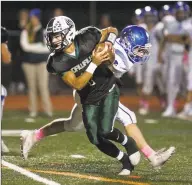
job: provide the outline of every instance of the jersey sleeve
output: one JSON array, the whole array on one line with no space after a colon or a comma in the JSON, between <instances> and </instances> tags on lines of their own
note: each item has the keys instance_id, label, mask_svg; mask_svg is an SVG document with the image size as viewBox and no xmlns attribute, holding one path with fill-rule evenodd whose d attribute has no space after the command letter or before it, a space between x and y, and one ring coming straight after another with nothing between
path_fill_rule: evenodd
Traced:
<instances>
[{"instance_id":1,"label":"jersey sleeve","mask_svg":"<svg viewBox=\"0 0 192 185\"><path fill-rule=\"evenodd\" d=\"M47 66L46 67L48 72L51 73L55 74L56 73L53 67L52 68L52 64L53 58L52 59L53 54L50 54L48 57L47 62Z\"/></svg>"},{"instance_id":2,"label":"jersey sleeve","mask_svg":"<svg viewBox=\"0 0 192 185\"><path fill-rule=\"evenodd\" d=\"M114 45L115 51L115 60L113 64L114 74L117 78L120 78L125 73L129 71L133 65L133 63L129 61L129 57L128 59L127 55L121 46L116 42Z\"/></svg>"},{"instance_id":3,"label":"jersey sleeve","mask_svg":"<svg viewBox=\"0 0 192 185\"><path fill-rule=\"evenodd\" d=\"M54 74L55 75L57 75L61 77L63 76L63 74L67 71L63 69L62 66L54 66L58 69L55 69L53 66L53 61L54 53L51 53L48 58L47 62L47 66L46 67L48 72ZM61 64L61 65L63 64L59 63L57 64Z\"/></svg>"},{"instance_id":4,"label":"jersey sleeve","mask_svg":"<svg viewBox=\"0 0 192 185\"><path fill-rule=\"evenodd\" d=\"M121 59L121 55L120 57L116 52L115 56L115 60L113 64L114 74L116 78L120 78L127 70L127 69L122 58Z\"/></svg>"}]
</instances>

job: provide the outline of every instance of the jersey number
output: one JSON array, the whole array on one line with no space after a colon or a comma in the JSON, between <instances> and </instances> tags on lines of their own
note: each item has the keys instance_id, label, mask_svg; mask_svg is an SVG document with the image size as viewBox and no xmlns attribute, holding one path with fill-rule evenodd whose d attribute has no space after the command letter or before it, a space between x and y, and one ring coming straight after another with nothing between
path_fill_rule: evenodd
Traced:
<instances>
[{"instance_id":1,"label":"jersey number","mask_svg":"<svg viewBox=\"0 0 192 185\"><path fill-rule=\"evenodd\" d=\"M97 83L93 80L90 80L89 83L90 86L93 86Z\"/></svg>"}]
</instances>

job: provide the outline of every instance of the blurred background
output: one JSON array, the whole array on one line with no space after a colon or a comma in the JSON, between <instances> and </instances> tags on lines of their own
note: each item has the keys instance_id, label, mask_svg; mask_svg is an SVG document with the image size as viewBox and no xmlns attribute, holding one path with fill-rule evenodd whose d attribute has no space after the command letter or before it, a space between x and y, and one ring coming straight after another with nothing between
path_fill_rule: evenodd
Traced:
<instances>
[{"instance_id":1,"label":"blurred background","mask_svg":"<svg viewBox=\"0 0 192 185\"><path fill-rule=\"evenodd\" d=\"M117 27L119 31L127 25L134 24L141 25L148 30L150 30L150 34L154 34L152 30L159 24L160 26L163 18L167 15L171 15L173 19L177 18L176 13L179 16L176 12L183 11L184 18L183 21L190 19L192 2L186 2L185 5L180 4L175 6L176 1L160 1L124 2L111 2L107 1L102 2L98 1L68 2L59 1L49 2L32 1L26 2L24 1L20 2L12 1L6 2L2 2L1 19L2 26L6 27L9 33L9 39L8 46L12 54L12 60L10 64L1 63L2 76L1 80L3 85L7 88L8 95L27 95L30 83L26 83L29 78L29 74L32 68L27 67L28 63L37 63L42 65L38 68L40 73L36 75L41 75L41 71L46 67L46 59L49 53L46 48L37 49L31 56L27 53L28 49L25 42L26 37L21 34L23 30L27 30L29 35L28 42L33 44L35 37L35 32L33 32L33 28L35 27L43 30L50 19L54 16L64 15L70 17L75 22L77 30L90 25L96 26L102 29L111 26ZM140 68L135 67L130 73L126 73L122 78L123 86L121 90L121 95L140 95L140 106L149 107L145 96L151 94L148 89L141 93L142 83L137 82L137 73ZM49 91L50 95L60 95L71 94L72 90L62 82L62 80L58 77L47 73L48 77L45 76L44 81L38 83L48 83ZM185 77L184 83L180 84L181 90L180 94L185 95L182 97L186 98L187 86L188 81L185 73ZM40 94L46 93L41 97L48 97L43 100L45 105L48 100L49 95L44 88L41 93L41 89L42 85L40 85ZM46 109L48 115L51 115L51 102L44 106L49 108ZM182 50L183 53L181 57L185 57L182 61L185 61L188 55L188 51ZM158 43L165 36L161 34L155 36ZM157 59L158 49L155 51L154 46L152 49L155 60ZM165 82L171 68L167 70L164 81ZM182 65L184 71L191 66L184 66L184 62ZM178 35L183 36L184 32L182 31L177 33ZM171 9L167 8L162 6L169 4ZM164 99L166 102L166 93L163 92ZM40 38L43 42L43 34L41 34ZM156 92L156 88L152 89L152 93ZM166 91L167 84L165 84L164 91ZM145 9L145 15L141 12ZM141 82L143 77L140 74ZM149 73L144 70L146 75ZM155 87L156 83L151 85ZM161 28L161 32L163 33L163 29ZM150 35L152 40L153 35ZM37 105L30 105L35 107ZM166 22L163 22L164 26ZM43 52L40 55L39 52ZM167 57L164 61L169 58Z\"/></svg>"},{"instance_id":2,"label":"blurred background","mask_svg":"<svg viewBox=\"0 0 192 185\"><path fill-rule=\"evenodd\" d=\"M65 15L70 17L75 22L77 30L90 25L94 25L98 27L103 28L112 25L116 27L120 30L125 26L129 24L133 24L132 19L135 9L139 8L143 8L149 4L148 2L96 2L56 2L58 1L50 2L46 2L46 7L44 2L32 1L27 2L23 1L22 3L13 1L15 2L2 2L1 20L1 24L8 29L10 35L9 40L9 47L12 53L12 63L9 65L2 65L2 83L8 90L10 94L26 93L27 89L23 72L21 66L22 58L24 54L20 46L20 36L21 30L25 28L28 23L28 12L34 8L38 8L42 10L41 17L41 22L44 29L50 18L56 15ZM50 79L49 84L50 88L52 94L65 93L68 88L60 79L56 78L58 82L56 86L52 87L52 83L55 83L55 79ZM130 90L134 89L135 85L134 80L127 75L123 77L124 86L124 90ZM165 2L151 2L150 5L158 9L165 4ZM166 2L168 4L174 4L174 2Z\"/></svg>"}]
</instances>

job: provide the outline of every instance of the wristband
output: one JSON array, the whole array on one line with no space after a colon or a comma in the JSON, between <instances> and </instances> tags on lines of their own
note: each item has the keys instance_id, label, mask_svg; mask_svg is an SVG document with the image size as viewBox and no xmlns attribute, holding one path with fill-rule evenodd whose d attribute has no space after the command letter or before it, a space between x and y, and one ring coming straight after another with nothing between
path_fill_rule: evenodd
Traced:
<instances>
[{"instance_id":1,"label":"wristband","mask_svg":"<svg viewBox=\"0 0 192 185\"><path fill-rule=\"evenodd\" d=\"M106 41L111 42L113 44L114 44L117 37L116 34L111 32L111 34L110 32Z\"/></svg>"},{"instance_id":2,"label":"wristband","mask_svg":"<svg viewBox=\"0 0 192 185\"><path fill-rule=\"evenodd\" d=\"M97 65L92 62L91 62L88 67L87 66L86 72L88 72L92 74L93 74L97 67Z\"/></svg>"}]
</instances>

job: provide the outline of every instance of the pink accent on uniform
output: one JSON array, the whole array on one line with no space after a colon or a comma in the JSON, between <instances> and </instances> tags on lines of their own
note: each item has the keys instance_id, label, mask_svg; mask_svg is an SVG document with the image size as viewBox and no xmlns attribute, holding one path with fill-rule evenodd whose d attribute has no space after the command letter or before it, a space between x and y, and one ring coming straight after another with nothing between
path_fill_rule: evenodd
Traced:
<instances>
[{"instance_id":1,"label":"pink accent on uniform","mask_svg":"<svg viewBox=\"0 0 192 185\"><path fill-rule=\"evenodd\" d=\"M155 153L155 151L148 145L146 146L141 149L141 151L145 156L145 157L149 158L151 155Z\"/></svg>"},{"instance_id":2,"label":"pink accent on uniform","mask_svg":"<svg viewBox=\"0 0 192 185\"><path fill-rule=\"evenodd\" d=\"M44 138L44 134L42 129L37 130L35 132L35 136L37 141L42 140L40 139Z\"/></svg>"},{"instance_id":3,"label":"pink accent on uniform","mask_svg":"<svg viewBox=\"0 0 192 185\"><path fill-rule=\"evenodd\" d=\"M141 99L139 103L140 105L140 107L148 108L149 106L149 105L148 101L147 101L143 99Z\"/></svg>"},{"instance_id":4,"label":"pink accent on uniform","mask_svg":"<svg viewBox=\"0 0 192 185\"><path fill-rule=\"evenodd\" d=\"M189 61L189 57L188 52L184 52L183 59L183 64L187 65Z\"/></svg>"}]
</instances>

